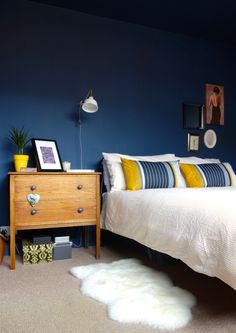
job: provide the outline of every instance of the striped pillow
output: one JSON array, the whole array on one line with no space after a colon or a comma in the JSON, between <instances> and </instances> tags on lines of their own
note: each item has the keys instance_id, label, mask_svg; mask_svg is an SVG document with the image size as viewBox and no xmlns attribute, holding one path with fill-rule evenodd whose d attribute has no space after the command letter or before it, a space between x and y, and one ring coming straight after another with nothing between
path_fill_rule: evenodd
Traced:
<instances>
[{"instance_id":1,"label":"striped pillow","mask_svg":"<svg viewBox=\"0 0 236 333\"><path fill-rule=\"evenodd\" d=\"M228 163L217 163L197 164L193 165L193 164L180 164L180 169L184 177L187 187L218 187L231 186L236 185L236 176L230 164Z\"/></svg>"},{"instance_id":2,"label":"striped pillow","mask_svg":"<svg viewBox=\"0 0 236 333\"><path fill-rule=\"evenodd\" d=\"M135 190L157 188L166 188L181 187L185 187L184 179L182 177L180 172L179 167L178 161L164 162L152 162L146 161L130 160L121 158L122 166L125 178L127 190Z\"/></svg>"}]
</instances>

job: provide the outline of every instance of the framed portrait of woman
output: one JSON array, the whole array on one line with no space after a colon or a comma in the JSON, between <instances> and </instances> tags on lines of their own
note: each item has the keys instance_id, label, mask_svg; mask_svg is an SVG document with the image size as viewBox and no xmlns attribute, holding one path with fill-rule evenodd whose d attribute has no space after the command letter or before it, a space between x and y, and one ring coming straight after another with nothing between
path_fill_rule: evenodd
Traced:
<instances>
[{"instance_id":1,"label":"framed portrait of woman","mask_svg":"<svg viewBox=\"0 0 236 333\"><path fill-rule=\"evenodd\" d=\"M206 84L205 91L206 100L205 103L205 115L206 117L205 122L206 124L217 125L224 125L224 87L223 85L213 84Z\"/></svg>"}]
</instances>

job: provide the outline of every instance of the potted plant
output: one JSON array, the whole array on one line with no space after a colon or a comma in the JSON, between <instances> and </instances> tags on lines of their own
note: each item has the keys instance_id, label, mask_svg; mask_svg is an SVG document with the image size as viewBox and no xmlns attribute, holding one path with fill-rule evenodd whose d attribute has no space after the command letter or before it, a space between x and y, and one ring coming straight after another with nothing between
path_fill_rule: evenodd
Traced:
<instances>
[{"instance_id":1,"label":"potted plant","mask_svg":"<svg viewBox=\"0 0 236 333\"><path fill-rule=\"evenodd\" d=\"M26 168L28 164L29 156L24 154L24 149L27 144L30 140L29 138L28 140L28 131L25 130L23 126L19 129L20 128L12 127L9 132L9 138L11 142L17 146L18 154L15 154L13 157L15 169L16 172L20 172L22 168Z\"/></svg>"}]
</instances>

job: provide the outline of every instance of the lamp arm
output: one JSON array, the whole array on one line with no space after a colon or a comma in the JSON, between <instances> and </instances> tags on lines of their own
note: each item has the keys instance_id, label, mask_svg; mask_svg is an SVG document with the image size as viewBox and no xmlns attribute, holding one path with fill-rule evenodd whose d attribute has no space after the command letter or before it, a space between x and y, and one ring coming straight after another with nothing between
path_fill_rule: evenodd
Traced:
<instances>
[{"instance_id":1,"label":"lamp arm","mask_svg":"<svg viewBox=\"0 0 236 333\"><path fill-rule=\"evenodd\" d=\"M87 99L92 96L94 96L92 94L92 90L91 88L88 92L87 97L86 95L86 99Z\"/></svg>"}]
</instances>

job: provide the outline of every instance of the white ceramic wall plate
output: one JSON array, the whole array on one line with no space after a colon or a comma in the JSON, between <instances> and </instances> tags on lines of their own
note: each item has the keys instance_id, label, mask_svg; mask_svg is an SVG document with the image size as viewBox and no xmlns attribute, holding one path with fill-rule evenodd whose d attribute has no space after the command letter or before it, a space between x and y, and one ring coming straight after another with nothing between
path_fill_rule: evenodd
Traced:
<instances>
[{"instance_id":1,"label":"white ceramic wall plate","mask_svg":"<svg viewBox=\"0 0 236 333\"><path fill-rule=\"evenodd\" d=\"M217 142L217 137L215 131L211 129L210 129L206 131L204 135L204 143L206 146L206 147L211 149L214 148Z\"/></svg>"}]
</instances>

